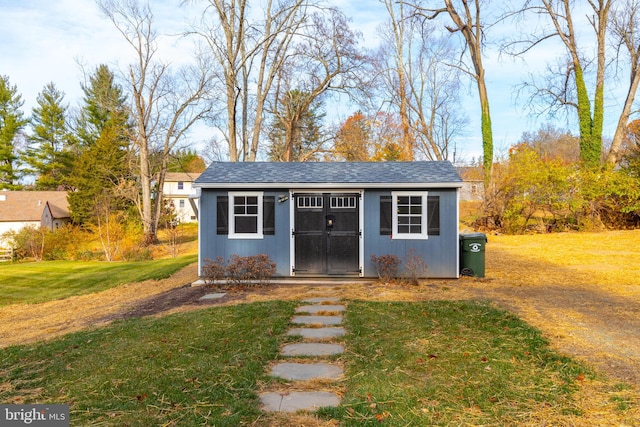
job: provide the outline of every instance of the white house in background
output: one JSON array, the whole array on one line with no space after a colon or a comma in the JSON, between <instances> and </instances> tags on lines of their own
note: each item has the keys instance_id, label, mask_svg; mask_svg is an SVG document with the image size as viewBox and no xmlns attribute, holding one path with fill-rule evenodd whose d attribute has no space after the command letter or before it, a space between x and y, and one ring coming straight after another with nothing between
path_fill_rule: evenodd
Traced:
<instances>
[{"instance_id":1,"label":"white house in background","mask_svg":"<svg viewBox=\"0 0 640 427\"><path fill-rule=\"evenodd\" d=\"M37 227L46 227L52 230L56 229L70 221L69 208L66 191L0 191L0 236L3 234L9 231L17 231L25 226L30 225ZM0 238L0 246L2 246L2 239Z\"/></svg>"},{"instance_id":2,"label":"white house in background","mask_svg":"<svg viewBox=\"0 0 640 427\"><path fill-rule=\"evenodd\" d=\"M484 196L484 184L483 169L479 167L456 167L457 171L463 180L463 185L461 189L459 197L461 202L478 202L483 200Z\"/></svg>"},{"instance_id":3,"label":"white house in background","mask_svg":"<svg viewBox=\"0 0 640 427\"><path fill-rule=\"evenodd\" d=\"M176 218L180 222L197 222L197 200L189 197L195 195L196 191L193 187L193 183L200 175L200 173L183 173L167 172L163 187L163 195L166 203L173 206Z\"/></svg>"}]
</instances>

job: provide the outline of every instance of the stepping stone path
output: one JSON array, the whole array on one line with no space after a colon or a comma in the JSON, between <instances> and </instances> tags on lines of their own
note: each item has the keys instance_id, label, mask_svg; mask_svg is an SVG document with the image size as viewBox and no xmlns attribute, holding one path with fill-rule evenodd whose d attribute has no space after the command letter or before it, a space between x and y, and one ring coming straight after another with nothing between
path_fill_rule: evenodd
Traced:
<instances>
[{"instance_id":1,"label":"stepping stone path","mask_svg":"<svg viewBox=\"0 0 640 427\"><path fill-rule=\"evenodd\" d=\"M339 326L342 322L342 315L335 315L336 312L342 312L346 310L346 306L332 303L337 303L339 298L313 298L303 301L309 305L299 306L295 312L305 314L294 316L291 322L301 327L295 327L288 330L286 335L302 336L304 342L288 344L282 348L281 355L287 357L310 357L309 363L283 362L274 365L271 371L272 376L292 381L305 381L317 379L332 380L338 380L343 374L342 368L335 364L324 360L327 356L341 354L344 350L343 345L325 342L345 334L344 328ZM310 390L302 391L288 391L287 389L275 392L262 393L260 397L264 411L273 412L281 412L312 411L322 407L337 407L340 403L340 397L336 394L331 392Z\"/></svg>"}]
</instances>

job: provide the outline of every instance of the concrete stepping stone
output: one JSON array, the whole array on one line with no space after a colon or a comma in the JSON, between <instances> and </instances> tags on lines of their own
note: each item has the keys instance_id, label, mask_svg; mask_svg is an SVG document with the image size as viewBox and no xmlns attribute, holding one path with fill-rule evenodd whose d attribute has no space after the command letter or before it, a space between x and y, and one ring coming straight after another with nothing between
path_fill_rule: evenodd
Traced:
<instances>
[{"instance_id":1,"label":"concrete stepping stone","mask_svg":"<svg viewBox=\"0 0 640 427\"><path fill-rule=\"evenodd\" d=\"M199 298L199 300L210 300L224 298L222 297L226 296L226 293L209 293Z\"/></svg>"},{"instance_id":2,"label":"concrete stepping stone","mask_svg":"<svg viewBox=\"0 0 640 427\"><path fill-rule=\"evenodd\" d=\"M341 316L318 316L311 315L307 316L294 316L292 319L292 323L297 324L304 324L309 325L313 324L328 325L338 325L342 323L343 317Z\"/></svg>"},{"instance_id":3,"label":"concrete stepping stone","mask_svg":"<svg viewBox=\"0 0 640 427\"><path fill-rule=\"evenodd\" d=\"M263 405L263 410L271 412L295 412L301 410L314 411L322 407L337 407L340 403L340 398L334 393L319 391L296 391L292 392L278 392L264 393L259 397Z\"/></svg>"},{"instance_id":4,"label":"concrete stepping stone","mask_svg":"<svg viewBox=\"0 0 640 427\"><path fill-rule=\"evenodd\" d=\"M305 338L310 339L314 339L333 338L342 336L346 334L345 328L340 327L324 327L320 328L291 328L285 333L290 336L295 336L299 335Z\"/></svg>"},{"instance_id":5,"label":"concrete stepping stone","mask_svg":"<svg viewBox=\"0 0 640 427\"><path fill-rule=\"evenodd\" d=\"M325 343L294 343L292 344L288 344L283 347L281 353L284 356L327 356L341 354L344 352L344 346L339 344Z\"/></svg>"},{"instance_id":6,"label":"concrete stepping stone","mask_svg":"<svg viewBox=\"0 0 640 427\"><path fill-rule=\"evenodd\" d=\"M309 303L313 303L318 304L326 302L336 302L340 301L340 298L336 297L316 297L312 298L304 299L303 302Z\"/></svg>"},{"instance_id":7,"label":"concrete stepping stone","mask_svg":"<svg viewBox=\"0 0 640 427\"><path fill-rule=\"evenodd\" d=\"M273 366L271 371L271 375L285 379L298 381L316 379L338 379L343 373L343 369L337 365L326 363L311 363L307 364L303 363L280 363Z\"/></svg>"},{"instance_id":8,"label":"concrete stepping stone","mask_svg":"<svg viewBox=\"0 0 640 427\"><path fill-rule=\"evenodd\" d=\"M304 305L296 308L296 313L302 313L317 314L321 312L341 312L346 310L346 307L343 305Z\"/></svg>"}]
</instances>

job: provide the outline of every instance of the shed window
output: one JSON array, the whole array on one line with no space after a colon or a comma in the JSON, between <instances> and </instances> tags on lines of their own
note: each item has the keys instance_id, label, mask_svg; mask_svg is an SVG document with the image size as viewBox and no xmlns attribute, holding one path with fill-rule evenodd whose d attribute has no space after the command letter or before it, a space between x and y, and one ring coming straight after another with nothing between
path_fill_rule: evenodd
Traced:
<instances>
[{"instance_id":1,"label":"shed window","mask_svg":"<svg viewBox=\"0 0 640 427\"><path fill-rule=\"evenodd\" d=\"M234 193L229 193L230 200L229 229L229 238L262 238L262 193L244 193L240 194Z\"/></svg>"},{"instance_id":2,"label":"shed window","mask_svg":"<svg viewBox=\"0 0 640 427\"><path fill-rule=\"evenodd\" d=\"M300 196L296 198L297 202L297 207L301 209L323 209L323 196L316 196L312 195L310 196Z\"/></svg>"},{"instance_id":3,"label":"shed window","mask_svg":"<svg viewBox=\"0 0 640 427\"><path fill-rule=\"evenodd\" d=\"M262 192L238 193L230 192L228 196L217 196L217 234L228 234L230 238L234 238L239 239L243 238L258 239L263 237L263 235L271 235L275 234L275 196L263 196Z\"/></svg>"},{"instance_id":4,"label":"shed window","mask_svg":"<svg viewBox=\"0 0 640 427\"><path fill-rule=\"evenodd\" d=\"M347 209L356 207L356 196L331 196L330 200L330 204L332 209Z\"/></svg>"},{"instance_id":5,"label":"shed window","mask_svg":"<svg viewBox=\"0 0 640 427\"><path fill-rule=\"evenodd\" d=\"M440 203L439 196L427 196L427 192L393 192L391 196L380 196L380 235L390 235L396 239L425 239L430 235L440 235Z\"/></svg>"}]
</instances>

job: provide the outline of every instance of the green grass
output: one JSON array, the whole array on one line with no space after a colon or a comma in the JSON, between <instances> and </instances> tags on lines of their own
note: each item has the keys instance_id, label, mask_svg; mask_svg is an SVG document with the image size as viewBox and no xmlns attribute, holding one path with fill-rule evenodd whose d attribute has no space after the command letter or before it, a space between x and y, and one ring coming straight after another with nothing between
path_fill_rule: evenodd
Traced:
<instances>
[{"instance_id":1,"label":"green grass","mask_svg":"<svg viewBox=\"0 0 640 427\"><path fill-rule=\"evenodd\" d=\"M390 426L509 425L579 425L586 415L578 393L581 382L595 379L595 374L582 364L553 352L538 331L512 315L483 302L455 301L400 303L350 301L346 317L345 353L340 358L345 364L345 379L337 385L346 391L341 407L320 409L319 418L332 419L345 426L386 425ZM0 403L66 403L71 405L71 425L136 426L166 425L269 426L271 418L260 412L257 394L261 388L279 382L267 376L267 363L280 358L279 345L292 339L284 335L297 303L277 301L216 307L158 318L131 319L103 328L72 334L49 343L5 348L0 356ZM607 410L625 420L638 403L621 389L620 397L613 393Z\"/></svg>"},{"instance_id":2,"label":"green grass","mask_svg":"<svg viewBox=\"0 0 640 427\"><path fill-rule=\"evenodd\" d=\"M282 335L293 313L293 303L270 302L221 307L153 319L149 318L119 322L110 327L69 335L65 338L41 345L11 347L4 350L0 362L0 402L66 403L71 405L71 426L95 425L120 426L202 425L233 426L243 425L260 417L257 389L259 383L266 380L266 364L277 356Z\"/></svg>"},{"instance_id":3,"label":"green grass","mask_svg":"<svg viewBox=\"0 0 640 427\"><path fill-rule=\"evenodd\" d=\"M64 298L71 296L102 291L122 284L142 281L150 279L163 279L189 264L196 261L198 255L187 255L187 256L149 261L133 262L63 261L53 261L26 263L8 264L0 265L0 306L17 303L35 303Z\"/></svg>"},{"instance_id":4,"label":"green grass","mask_svg":"<svg viewBox=\"0 0 640 427\"><path fill-rule=\"evenodd\" d=\"M382 302L350 302L347 318L348 334L346 338L348 352L344 360L346 367L346 393L342 406L336 410L323 410L325 416L339 419L346 426L387 425L397 426L418 425L513 425L532 420L531 414L546 408L557 414L571 414L580 416L580 407L571 399L581 377L593 375L583 366L551 351L539 332L512 315L483 303L463 302L386 303Z\"/></svg>"}]
</instances>

